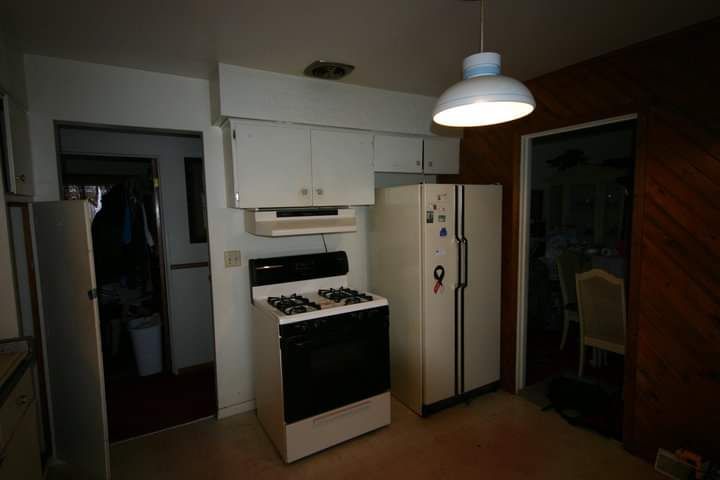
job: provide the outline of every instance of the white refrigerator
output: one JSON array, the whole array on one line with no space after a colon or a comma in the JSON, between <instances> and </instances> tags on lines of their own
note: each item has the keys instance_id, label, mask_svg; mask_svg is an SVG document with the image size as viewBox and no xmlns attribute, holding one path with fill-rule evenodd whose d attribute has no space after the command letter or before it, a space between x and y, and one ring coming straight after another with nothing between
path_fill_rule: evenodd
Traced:
<instances>
[{"instance_id":1,"label":"white refrigerator","mask_svg":"<svg viewBox=\"0 0 720 480\"><path fill-rule=\"evenodd\" d=\"M422 184L376 189L376 201L369 214L370 266L370 290L388 298L390 309L391 393L421 416L494 387L500 378L501 245L502 187L497 185Z\"/></svg>"}]
</instances>

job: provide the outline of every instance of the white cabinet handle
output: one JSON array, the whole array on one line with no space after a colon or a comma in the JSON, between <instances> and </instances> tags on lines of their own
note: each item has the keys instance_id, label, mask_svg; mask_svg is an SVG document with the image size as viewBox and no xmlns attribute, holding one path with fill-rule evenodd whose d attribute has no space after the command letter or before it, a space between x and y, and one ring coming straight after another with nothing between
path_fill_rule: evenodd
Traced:
<instances>
[{"instance_id":1,"label":"white cabinet handle","mask_svg":"<svg viewBox=\"0 0 720 480\"><path fill-rule=\"evenodd\" d=\"M308 188L302 188L301 191L301 195L306 196L307 196L309 192Z\"/></svg>"},{"instance_id":2,"label":"white cabinet handle","mask_svg":"<svg viewBox=\"0 0 720 480\"><path fill-rule=\"evenodd\" d=\"M417 161L416 162L416 166L420 166L421 162L419 160Z\"/></svg>"},{"instance_id":3,"label":"white cabinet handle","mask_svg":"<svg viewBox=\"0 0 720 480\"><path fill-rule=\"evenodd\" d=\"M25 174L20 174L22 175L18 175L15 177L16 181L18 181L25 184L26 178Z\"/></svg>"},{"instance_id":4,"label":"white cabinet handle","mask_svg":"<svg viewBox=\"0 0 720 480\"><path fill-rule=\"evenodd\" d=\"M324 192L322 188L320 188L316 189L317 196L318 195L323 195Z\"/></svg>"}]
</instances>

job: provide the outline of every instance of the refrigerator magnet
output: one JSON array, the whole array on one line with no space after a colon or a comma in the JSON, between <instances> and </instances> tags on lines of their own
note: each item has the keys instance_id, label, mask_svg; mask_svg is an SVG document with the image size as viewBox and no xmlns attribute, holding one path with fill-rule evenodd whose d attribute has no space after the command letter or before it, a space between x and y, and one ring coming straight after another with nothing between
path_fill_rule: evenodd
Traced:
<instances>
[{"instance_id":1,"label":"refrigerator magnet","mask_svg":"<svg viewBox=\"0 0 720 480\"><path fill-rule=\"evenodd\" d=\"M432 210L428 210L426 213L426 223L433 223L434 221L434 213Z\"/></svg>"},{"instance_id":2,"label":"refrigerator magnet","mask_svg":"<svg viewBox=\"0 0 720 480\"><path fill-rule=\"evenodd\" d=\"M439 233L440 237L446 237L448 233L446 228L444 227L442 227Z\"/></svg>"}]
</instances>

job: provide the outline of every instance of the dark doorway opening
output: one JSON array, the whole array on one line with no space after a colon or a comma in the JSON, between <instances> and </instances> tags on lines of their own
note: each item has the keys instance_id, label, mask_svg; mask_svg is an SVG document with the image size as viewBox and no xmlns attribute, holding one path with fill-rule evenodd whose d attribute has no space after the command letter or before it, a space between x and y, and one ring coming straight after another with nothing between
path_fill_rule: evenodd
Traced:
<instances>
[{"instance_id":1,"label":"dark doorway opening","mask_svg":"<svg viewBox=\"0 0 720 480\"><path fill-rule=\"evenodd\" d=\"M636 142L636 120L632 120L533 138L531 150L528 287L526 346L526 373L524 394L540 404L547 403L547 388L552 379L560 375L579 376L582 349L586 352L581 377L621 391L624 378L624 355L585 345L588 319L582 320L581 307L596 300L585 291L583 299L579 298L576 289L576 275L591 271L601 271L624 282L625 299L628 293ZM621 426L621 410L612 421ZM615 305L625 315L626 302Z\"/></svg>"},{"instance_id":2,"label":"dark doorway opening","mask_svg":"<svg viewBox=\"0 0 720 480\"><path fill-rule=\"evenodd\" d=\"M198 135L111 129L101 127L57 125L61 190L64 199L86 199L91 210L93 247L101 332L109 437L111 443L158 431L214 415L217 408L207 254L206 208L202 175L202 138ZM183 300L200 305L200 310L186 309ZM191 156L194 168L188 171L185 160ZM188 290L193 291L199 301L187 297ZM173 258L196 260L178 264Z\"/></svg>"}]
</instances>

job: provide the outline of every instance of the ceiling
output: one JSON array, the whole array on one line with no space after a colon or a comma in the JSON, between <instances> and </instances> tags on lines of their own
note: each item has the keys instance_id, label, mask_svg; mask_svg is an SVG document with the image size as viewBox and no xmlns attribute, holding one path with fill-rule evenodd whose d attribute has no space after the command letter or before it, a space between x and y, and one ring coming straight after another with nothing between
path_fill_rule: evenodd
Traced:
<instances>
[{"instance_id":1,"label":"ceiling","mask_svg":"<svg viewBox=\"0 0 720 480\"><path fill-rule=\"evenodd\" d=\"M307 64L316 59L333 60L356 65L356 70L343 82L435 96L461 78L461 59L479 49L480 3L455 0L129 0L118 1L82 0L3 0L0 5L0 17L5 34L25 52L190 76L207 78L218 62L299 75ZM643 40L720 15L720 2L715 0L486 0L485 49L502 53L504 73L525 80L556 69Z\"/></svg>"}]
</instances>

